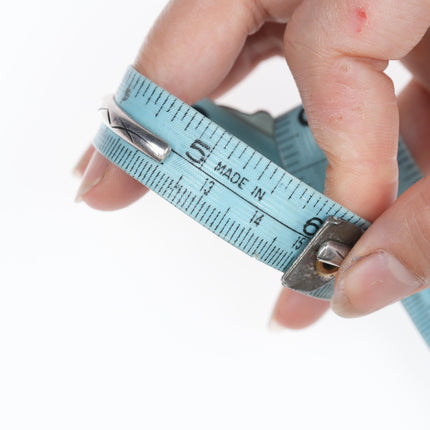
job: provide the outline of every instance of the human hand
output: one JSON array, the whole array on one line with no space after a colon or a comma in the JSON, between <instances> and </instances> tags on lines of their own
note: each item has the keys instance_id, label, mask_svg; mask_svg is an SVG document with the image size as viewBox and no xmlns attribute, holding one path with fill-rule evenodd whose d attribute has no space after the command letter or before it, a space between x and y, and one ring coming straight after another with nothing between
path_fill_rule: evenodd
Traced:
<instances>
[{"instance_id":1,"label":"human hand","mask_svg":"<svg viewBox=\"0 0 430 430\"><path fill-rule=\"evenodd\" d=\"M187 103L193 103L204 97L216 97L236 84L260 62L273 55L285 55L300 91L310 127L317 142L325 152L329 161L325 194L371 222L394 202L397 186L397 164L396 160L399 124L399 110L392 83L383 72L389 59L404 59L416 77L400 97L402 133L424 172L430 167L430 150L423 145L429 126L423 121L411 124L418 115L422 118L430 108L429 62L424 58L430 44L427 36L421 41L430 24L430 2L385 0L380 2L361 2L357 0L249 0L227 1L172 0L152 28L134 64L137 70ZM425 196L426 179L414 186L379 218L354 248L344 263L337 277L333 308L342 315L359 315L370 312L425 287L430 265L426 255L429 248L430 224L426 219L428 202ZM90 148L76 168L84 177L77 198L98 209L116 209L129 205L148 190ZM286 289L281 292L273 314L273 319L283 326L298 328L309 325L327 309L328 304ZM401 260L412 273L393 265ZM386 273L392 267L395 275Z\"/></svg>"}]
</instances>

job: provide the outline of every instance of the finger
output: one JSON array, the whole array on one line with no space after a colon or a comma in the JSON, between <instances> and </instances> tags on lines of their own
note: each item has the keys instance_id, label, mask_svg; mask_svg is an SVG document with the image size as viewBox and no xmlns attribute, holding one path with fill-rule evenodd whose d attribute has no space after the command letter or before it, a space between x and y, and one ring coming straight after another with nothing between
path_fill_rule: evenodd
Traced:
<instances>
[{"instance_id":1,"label":"finger","mask_svg":"<svg viewBox=\"0 0 430 430\"><path fill-rule=\"evenodd\" d=\"M430 173L430 124L429 120L430 116L430 93L419 83L413 79L401 93L398 98L400 117L400 132L418 166L425 175Z\"/></svg>"},{"instance_id":2,"label":"finger","mask_svg":"<svg viewBox=\"0 0 430 430\"><path fill-rule=\"evenodd\" d=\"M82 177L90 160L93 153L95 149L93 145L90 145L78 161L73 170L73 172L76 176L81 177Z\"/></svg>"},{"instance_id":3,"label":"finger","mask_svg":"<svg viewBox=\"0 0 430 430\"><path fill-rule=\"evenodd\" d=\"M129 205L145 194L149 190L137 181L129 177L126 173L119 169L98 152L94 151L83 176L82 181L74 201L79 202L85 198L87 203L92 206L102 210L114 210ZM109 183L109 188L98 186L103 181Z\"/></svg>"},{"instance_id":4,"label":"finger","mask_svg":"<svg viewBox=\"0 0 430 430\"><path fill-rule=\"evenodd\" d=\"M430 60L429 56L430 48L430 32L429 29L416 47L402 59L402 63L410 70L413 75L415 80L425 89L430 92Z\"/></svg>"},{"instance_id":5,"label":"finger","mask_svg":"<svg viewBox=\"0 0 430 430\"><path fill-rule=\"evenodd\" d=\"M285 50L287 59L298 85L311 129L317 141L328 157L329 165L327 170L326 191L331 197L353 211L370 220L374 219L394 201L397 190L397 173L398 110L392 81L383 73L389 59L403 58L420 41L429 26L430 18L430 2L388 0L377 2L360 2L356 0L305 0L296 9L287 27L285 35Z\"/></svg>"},{"instance_id":6,"label":"finger","mask_svg":"<svg viewBox=\"0 0 430 430\"><path fill-rule=\"evenodd\" d=\"M237 1L223 0L202 2L198 0L175 0L170 2L153 27L143 45L135 62L136 69L150 79L187 103L192 103L214 92L229 73L243 48L248 35L255 33L267 19L281 20L280 14L287 17L298 0L284 1L267 1L267 5L258 0L243 0ZM98 171L98 180L83 184L80 189L80 194L77 199L82 199L91 206L101 209L122 207L129 199L124 199L117 194L119 201L110 196L112 188L116 187L117 179L123 175L120 169L105 163L105 167L109 166L109 174ZM125 188L134 187L132 179L125 178L120 181ZM94 178L93 174L88 173L87 178ZM109 205L105 205L105 199L109 199ZM102 166L102 161L96 165Z\"/></svg>"},{"instance_id":7,"label":"finger","mask_svg":"<svg viewBox=\"0 0 430 430\"><path fill-rule=\"evenodd\" d=\"M281 291L274 308L271 319L269 323L269 328L274 331L282 328L299 329L305 328L318 320L330 306L329 302L306 296L290 289L284 288Z\"/></svg>"},{"instance_id":8,"label":"finger","mask_svg":"<svg viewBox=\"0 0 430 430\"><path fill-rule=\"evenodd\" d=\"M430 31L428 30L420 42L407 56L402 59L402 63L410 70L413 75L413 79L399 95L398 100L400 115L400 132L409 148L416 162L424 174L430 173L430 147L429 143L430 129L430 124L428 120L430 109L430 58L428 54L430 51Z\"/></svg>"},{"instance_id":9,"label":"finger","mask_svg":"<svg viewBox=\"0 0 430 430\"><path fill-rule=\"evenodd\" d=\"M380 216L358 242L341 267L336 278L335 293L332 300L332 308L340 315L350 317L359 316L367 314L404 298L429 286L430 274L430 219L429 215L430 201L430 176L417 183L403 194L399 198L389 209Z\"/></svg>"}]
</instances>

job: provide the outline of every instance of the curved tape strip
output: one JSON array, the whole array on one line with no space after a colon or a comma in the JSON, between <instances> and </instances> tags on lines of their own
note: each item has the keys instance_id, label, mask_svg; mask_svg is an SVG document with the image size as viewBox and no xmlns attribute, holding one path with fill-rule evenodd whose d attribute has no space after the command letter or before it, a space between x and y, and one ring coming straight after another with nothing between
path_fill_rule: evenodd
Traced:
<instances>
[{"instance_id":1,"label":"curved tape strip","mask_svg":"<svg viewBox=\"0 0 430 430\"><path fill-rule=\"evenodd\" d=\"M106 157L127 173L151 189L226 241L259 260L283 272L290 266L328 216L339 217L366 230L369 223L322 194L327 163L324 153L316 144L309 129L303 109L299 107L275 119L264 113L249 115L218 106L207 100L200 101L193 109L131 68L130 66L115 96L116 104L135 121L171 145L171 152L163 162L156 162L122 139L105 125L101 125L94 141L96 148ZM430 291L426 290L402 301L425 339L430 346ZM398 158L400 171L400 193L422 177L405 146L400 141ZM333 282L310 294L328 300L333 293Z\"/></svg>"}]
</instances>

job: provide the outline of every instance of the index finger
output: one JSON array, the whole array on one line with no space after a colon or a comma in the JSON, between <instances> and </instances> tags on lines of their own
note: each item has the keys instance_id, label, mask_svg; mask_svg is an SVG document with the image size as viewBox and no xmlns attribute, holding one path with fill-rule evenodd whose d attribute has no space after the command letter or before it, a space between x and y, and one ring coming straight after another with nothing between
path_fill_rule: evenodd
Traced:
<instances>
[{"instance_id":1,"label":"index finger","mask_svg":"<svg viewBox=\"0 0 430 430\"><path fill-rule=\"evenodd\" d=\"M397 193L397 150L399 126L399 114L393 85L390 79L383 73L389 60L402 58L420 41L430 24L430 3L426 1L408 1L386 0L373 2L357 0L304 0L294 13L287 27L285 38L286 57L298 85L311 129L317 142L325 152L329 160L329 167L327 171L326 192L332 198L358 214L372 221L393 202Z\"/></svg>"},{"instance_id":2,"label":"index finger","mask_svg":"<svg viewBox=\"0 0 430 430\"><path fill-rule=\"evenodd\" d=\"M278 0L215 0L173 0L167 6L154 25L141 48L134 65L137 70L151 80L185 102L191 104L214 92L229 73L241 51L248 36L258 30L266 20L285 21L299 0L282 1ZM128 177L115 166L104 160L100 160L101 154L95 153L91 165L98 168L97 175L86 171L82 182L89 178L89 185L80 188L85 192L79 199L98 209L115 209L131 203L147 190L134 179ZM128 190L133 191L130 196Z\"/></svg>"}]
</instances>

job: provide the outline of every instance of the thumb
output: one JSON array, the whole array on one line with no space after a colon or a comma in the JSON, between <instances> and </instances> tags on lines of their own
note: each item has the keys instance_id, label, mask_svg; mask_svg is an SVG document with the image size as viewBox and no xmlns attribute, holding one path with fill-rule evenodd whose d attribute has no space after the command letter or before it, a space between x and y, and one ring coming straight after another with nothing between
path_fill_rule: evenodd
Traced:
<instances>
[{"instance_id":1,"label":"thumb","mask_svg":"<svg viewBox=\"0 0 430 430\"><path fill-rule=\"evenodd\" d=\"M336 277L335 291L332 301L332 309L341 316L350 317L365 315L407 297L412 294L430 286L430 219L429 215L430 201L430 196L428 192L430 184L430 176L418 182L403 194L387 211L383 213L365 233L355 246L344 262Z\"/></svg>"}]
</instances>

